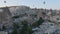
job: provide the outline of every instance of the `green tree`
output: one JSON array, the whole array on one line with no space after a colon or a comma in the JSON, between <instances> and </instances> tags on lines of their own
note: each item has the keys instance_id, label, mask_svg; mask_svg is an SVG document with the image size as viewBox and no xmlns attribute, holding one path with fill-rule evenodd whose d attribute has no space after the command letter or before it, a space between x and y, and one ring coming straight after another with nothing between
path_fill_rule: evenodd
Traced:
<instances>
[{"instance_id":1,"label":"green tree","mask_svg":"<svg viewBox=\"0 0 60 34\"><path fill-rule=\"evenodd\" d=\"M17 29L14 29L12 33L13 34L17 34Z\"/></svg>"},{"instance_id":2,"label":"green tree","mask_svg":"<svg viewBox=\"0 0 60 34\"><path fill-rule=\"evenodd\" d=\"M13 25L14 29L18 29L19 28L19 24L17 23L13 23Z\"/></svg>"},{"instance_id":3,"label":"green tree","mask_svg":"<svg viewBox=\"0 0 60 34\"><path fill-rule=\"evenodd\" d=\"M31 34L32 34L32 27L30 26L28 26L28 33Z\"/></svg>"},{"instance_id":4,"label":"green tree","mask_svg":"<svg viewBox=\"0 0 60 34\"><path fill-rule=\"evenodd\" d=\"M28 23L25 19L22 23L23 26L21 30L20 34L32 34L32 28L29 24L28 26Z\"/></svg>"},{"instance_id":5,"label":"green tree","mask_svg":"<svg viewBox=\"0 0 60 34\"><path fill-rule=\"evenodd\" d=\"M36 27L40 25L45 21L40 17L38 21L34 22L32 25L32 27Z\"/></svg>"},{"instance_id":6,"label":"green tree","mask_svg":"<svg viewBox=\"0 0 60 34\"><path fill-rule=\"evenodd\" d=\"M44 21L41 16L37 22L38 26L42 24Z\"/></svg>"},{"instance_id":7,"label":"green tree","mask_svg":"<svg viewBox=\"0 0 60 34\"><path fill-rule=\"evenodd\" d=\"M21 31L20 34L28 34L27 30L28 24L28 22L24 20L22 23L23 26Z\"/></svg>"},{"instance_id":8,"label":"green tree","mask_svg":"<svg viewBox=\"0 0 60 34\"><path fill-rule=\"evenodd\" d=\"M19 29L20 33L18 34L32 34L32 28L29 24L28 26L28 22L25 20L23 21L22 22L22 26L23 24L22 29ZM19 25L15 23L13 23L13 28L14 26L12 34L17 34L18 33L17 30L19 27ZM16 18L14 19L19 18L19 16L15 16L11 18Z\"/></svg>"},{"instance_id":9,"label":"green tree","mask_svg":"<svg viewBox=\"0 0 60 34\"><path fill-rule=\"evenodd\" d=\"M19 24L17 23L13 23L13 30L12 34L17 34L17 29L19 28Z\"/></svg>"},{"instance_id":10,"label":"green tree","mask_svg":"<svg viewBox=\"0 0 60 34\"><path fill-rule=\"evenodd\" d=\"M15 19L20 17L18 16L14 16L11 18L15 18Z\"/></svg>"},{"instance_id":11,"label":"green tree","mask_svg":"<svg viewBox=\"0 0 60 34\"><path fill-rule=\"evenodd\" d=\"M6 30L6 28L3 24L2 29L2 30Z\"/></svg>"}]
</instances>

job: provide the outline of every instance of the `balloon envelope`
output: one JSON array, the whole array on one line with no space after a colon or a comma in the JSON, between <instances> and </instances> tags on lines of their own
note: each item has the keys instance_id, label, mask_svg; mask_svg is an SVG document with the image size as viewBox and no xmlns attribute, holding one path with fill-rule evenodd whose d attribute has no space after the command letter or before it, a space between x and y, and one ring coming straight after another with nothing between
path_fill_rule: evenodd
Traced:
<instances>
[{"instance_id":1,"label":"balloon envelope","mask_svg":"<svg viewBox=\"0 0 60 34\"><path fill-rule=\"evenodd\" d=\"M6 1L3 2L6 3Z\"/></svg>"}]
</instances>

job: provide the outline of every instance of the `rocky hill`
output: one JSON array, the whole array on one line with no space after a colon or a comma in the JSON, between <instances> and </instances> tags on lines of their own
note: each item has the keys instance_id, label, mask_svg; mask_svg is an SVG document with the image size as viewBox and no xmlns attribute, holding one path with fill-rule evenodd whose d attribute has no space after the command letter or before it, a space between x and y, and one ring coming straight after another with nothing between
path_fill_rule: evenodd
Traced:
<instances>
[{"instance_id":1,"label":"rocky hill","mask_svg":"<svg viewBox=\"0 0 60 34\"><path fill-rule=\"evenodd\" d=\"M41 26L40 25L38 27L36 27L37 29L34 28L32 30L37 30L37 31L34 31L34 33L33 34L35 34L35 33L37 34L37 33L39 34L44 32L44 33L47 32L47 33L49 32L49 33L52 32L50 31L51 30L51 28L53 29L54 32L56 29L54 30L54 28L56 28L60 24L60 14L59 14L60 13L60 10L52 10L52 9L50 9L48 10L48 9L37 9L37 8L31 8L26 6L10 6L10 7L2 7L0 8L0 29L2 29L3 26L5 26L6 27L6 30L8 29L10 31L11 28L13 28L13 25L14 23L18 23L20 27L21 26L22 21L26 20L28 22L28 25L32 25L34 23L36 24L37 21L39 20L40 17L43 18L44 20L43 24L41 24ZM40 27L39 29L38 27ZM59 27L57 29L59 29ZM45 30L45 28L47 29ZM39 31L38 33L37 31ZM51 26L52 23L52 26ZM53 24L55 24L53 25ZM40 29L42 29L40 30ZM41 30L43 30L41 31ZM42 32L42 31L44 31ZM49 31L47 32L47 31ZM41 32L39 33L39 32ZM48 30L49 29L49 30Z\"/></svg>"}]
</instances>

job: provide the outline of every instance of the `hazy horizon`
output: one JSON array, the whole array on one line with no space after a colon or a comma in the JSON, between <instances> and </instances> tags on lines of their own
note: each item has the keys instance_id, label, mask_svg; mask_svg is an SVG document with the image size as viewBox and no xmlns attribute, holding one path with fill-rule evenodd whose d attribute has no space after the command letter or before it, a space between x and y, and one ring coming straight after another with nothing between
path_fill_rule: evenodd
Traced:
<instances>
[{"instance_id":1,"label":"hazy horizon","mask_svg":"<svg viewBox=\"0 0 60 34\"><path fill-rule=\"evenodd\" d=\"M60 9L59 5L60 6L59 2L60 4L60 0L4 0L0 0L0 7L3 6L1 7L6 6L19 6L23 5L28 6L32 8L40 8L53 9ZM45 1L45 5L42 3ZM3 2L6 1L6 3Z\"/></svg>"}]
</instances>

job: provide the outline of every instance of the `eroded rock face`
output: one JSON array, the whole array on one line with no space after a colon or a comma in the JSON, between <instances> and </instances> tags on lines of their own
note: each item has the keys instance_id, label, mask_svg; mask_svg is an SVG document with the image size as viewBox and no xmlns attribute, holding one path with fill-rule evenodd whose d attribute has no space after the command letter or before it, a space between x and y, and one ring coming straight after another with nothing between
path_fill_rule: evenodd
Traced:
<instances>
[{"instance_id":1,"label":"eroded rock face","mask_svg":"<svg viewBox=\"0 0 60 34\"><path fill-rule=\"evenodd\" d=\"M26 6L12 6L9 8L12 14L12 16L23 14L27 11L29 11L30 8Z\"/></svg>"},{"instance_id":2,"label":"eroded rock face","mask_svg":"<svg viewBox=\"0 0 60 34\"><path fill-rule=\"evenodd\" d=\"M9 28L9 23L11 26L11 14L8 7L2 7L4 8L0 8L1 9L0 12L0 26L2 23L2 27L4 24L4 26L8 26Z\"/></svg>"}]
</instances>

